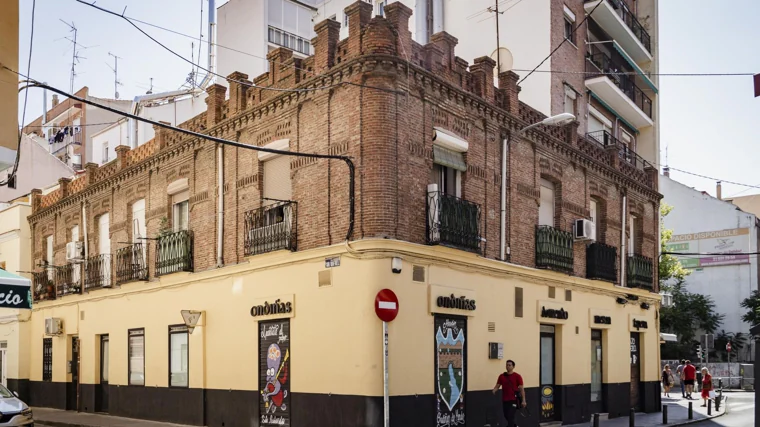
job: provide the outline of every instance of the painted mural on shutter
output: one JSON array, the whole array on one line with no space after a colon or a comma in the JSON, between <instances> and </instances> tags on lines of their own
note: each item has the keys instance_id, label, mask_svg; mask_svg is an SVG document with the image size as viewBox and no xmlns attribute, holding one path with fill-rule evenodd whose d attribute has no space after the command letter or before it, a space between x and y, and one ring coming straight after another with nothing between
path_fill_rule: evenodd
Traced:
<instances>
[{"instance_id":1,"label":"painted mural on shutter","mask_svg":"<svg viewBox=\"0 0 760 427\"><path fill-rule=\"evenodd\" d=\"M275 321L259 322L259 329L259 362L260 404L260 426L290 426L291 411L290 402L290 378L289 374L290 350L290 319L284 319Z\"/></svg>"},{"instance_id":2,"label":"painted mural on shutter","mask_svg":"<svg viewBox=\"0 0 760 427\"><path fill-rule=\"evenodd\" d=\"M461 425L465 425L466 363L466 319L456 316L436 315L434 319L436 363L435 373L436 397L436 427L449 427Z\"/></svg>"}]
</instances>

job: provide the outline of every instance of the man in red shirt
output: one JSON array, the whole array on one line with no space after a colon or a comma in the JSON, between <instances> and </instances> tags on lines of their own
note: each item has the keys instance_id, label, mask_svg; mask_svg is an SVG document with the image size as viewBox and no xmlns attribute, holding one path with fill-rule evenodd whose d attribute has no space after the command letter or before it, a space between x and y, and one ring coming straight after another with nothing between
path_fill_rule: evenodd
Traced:
<instances>
[{"instance_id":1,"label":"man in red shirt","mask_svg":"<svg viewBox=\"0 0 760 427\"><path fill-rule=\"evenodd\" d=\"M692 400L691 394L694 388L696 377L696 368L692 364L690 360L686 360L686 365L683 369L684 375L684 382L686 386L686 397L688 400Z\"/></svg>"},{"instance_id":2,"label":"man in red shirt","mask_svg":"<svg viewBox=\"0 0 760 427\"><path fill-rule=\"evenodd\" d=\"M516 426L515 419L515 415L518 407L526 407L526 402L523 379L518 373L514 372L515 364L513 360L507 360L506 365L507 371L499 375L497 382L493 390L493 394L496 394L499 388L502 387L502 398L503 412L507 423L506 427L512 427Z\"/></svg>"}]
</instances>

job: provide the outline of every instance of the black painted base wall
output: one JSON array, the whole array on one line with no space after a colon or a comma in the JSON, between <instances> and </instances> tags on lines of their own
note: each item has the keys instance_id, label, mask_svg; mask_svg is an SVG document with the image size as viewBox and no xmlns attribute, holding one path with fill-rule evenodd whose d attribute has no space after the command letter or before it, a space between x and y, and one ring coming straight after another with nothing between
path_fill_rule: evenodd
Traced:
<instances>
[{"instance_id":1,"label":"black painted base wall","mask_svg":"<svg viewBox=\"0 0 760 427\"><path fill-rule=\"evenodd\" d=\"M25 402L29 402L30 397L29 386L30 388L29 379L16 379L8 378L7 381L8 389L13 392L14 391L18 393L20 399Z\"/></svg>"},{"instance_id":2,"label":"black painted base wall","mask_svg":"<svg viewBox=\"0 0 760 427\"><path fill-rule=\"evenodd\" d=\"M628 416L630 411L630 383L606 383L602 385L602 389L605 411L609 414L609 418L614 418Z\"/></svg>"},{"instance_id":3,"label":"black painted base wall","mask_svg":"<svg viewBox=\"0 0 760 427\"><path fill-rule=\"evenodd\" d=\"M25 401L31 406L46 407L65 410L67 403L67 383L63 382L29 381L29 400Z\"/></svg>"}]
</instances>

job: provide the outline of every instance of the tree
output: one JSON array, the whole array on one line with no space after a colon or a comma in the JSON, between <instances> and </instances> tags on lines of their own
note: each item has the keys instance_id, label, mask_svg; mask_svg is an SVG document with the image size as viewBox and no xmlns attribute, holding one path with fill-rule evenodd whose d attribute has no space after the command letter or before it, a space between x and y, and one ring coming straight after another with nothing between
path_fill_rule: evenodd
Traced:
<instances>
[{"instance_id":1,"label":"tree","mask_svg":"<svg viewBox=\"0 0 760 427\"><path fill-rule=\"evenodd\" d=\"M694 350L699 342L696 335L698 330L708 333L714 333L722 323L724 315L716 313L714 300L709 296L689 292L686 288L684 280L678 280L675 284L669 287L673 297L673 306L660 308L660 324L661 330L676 334L679 341L675 343L666 343L662 348L662 358L667 359L679 359L685 357L689 357L694 354Z\"/></svg>"},{"instance_id":2,"label":"tree","mask_svg":"<svg viewBox=\"0 0 760 427\"><path fill-rule=\"evenodd\" d=\"M747 312L742 316L742 320L747 323L751 326L757 325L760 321L760 291L756 290L751 292L751 296L745 299L740 303L741 307L747 309Z\"/></svg>"},{"instance_id":3,"label":"tree","mask_svg":"<svg viewBox=\"0 0 760 427\"><path fill-rule=\"evenodd\" d=\"M673 233L673 229L666 229L664 225L664 219L673 209L673 207L663 202L660 207L661 252L659 264L659 280L660 290L668 290L672 287L668 283L675 279L676 283L684 281L691 271L683 267L676 256L667 254L667 244L671 240Z\"/></svg>"},{"instance_id":4,"label":"tree","mask_svg":"<svg viewBox=\"0 0 760 427\"><path fill-rule=\"evenodd\" d=\"M748 342L748 334L737 332L739 333L727 332L721 329L720 333L716 334L714 341L714 348L711 352L711 361L716 361L727 362L728 358L726 348L726 344L730 341L732 346L731 357L732 361L735 362L741 359L741 352Z\"/></svg>"}]
</instances>

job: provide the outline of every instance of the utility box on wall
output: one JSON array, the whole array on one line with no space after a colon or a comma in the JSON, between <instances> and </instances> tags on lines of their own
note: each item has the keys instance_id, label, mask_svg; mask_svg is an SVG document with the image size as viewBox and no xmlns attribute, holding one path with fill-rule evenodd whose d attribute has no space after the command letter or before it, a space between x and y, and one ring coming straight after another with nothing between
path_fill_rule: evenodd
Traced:
<instances>
[{"instance_id":1,"label":"utility box on wall","mask_svg":"<svg viewBox=\"0 0 760 427\"><path fill-rule=\"evenodd\" d=\"M496 359L500 360L503 359L503 343L489 343L489 359Z\"/></svg>"}]
</instances>

